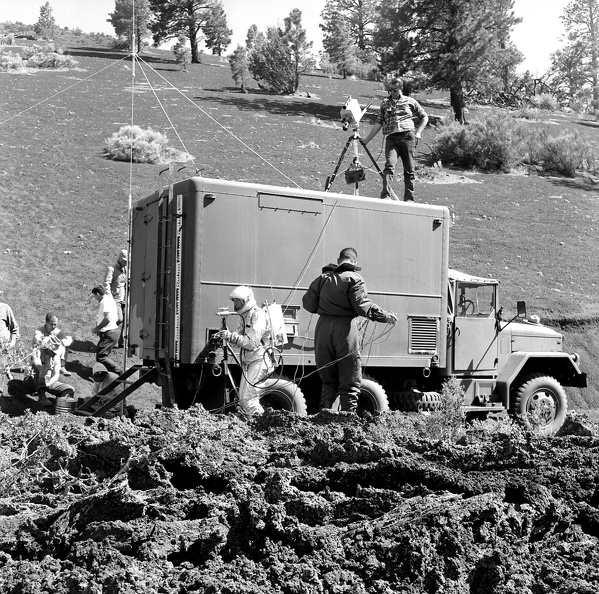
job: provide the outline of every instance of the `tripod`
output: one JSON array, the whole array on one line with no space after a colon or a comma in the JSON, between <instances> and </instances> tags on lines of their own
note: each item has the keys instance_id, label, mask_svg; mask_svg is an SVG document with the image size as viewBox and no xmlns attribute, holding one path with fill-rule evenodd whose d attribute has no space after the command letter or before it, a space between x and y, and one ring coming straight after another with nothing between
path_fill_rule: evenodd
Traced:
<instances>
[{"instance_id":1,"label":"tripod","mask_svg":"<svg viewBox=\"0 0 599 594\"><path fill-rule=\"evenodd\" d=\"M356 123L352 128L353 132L347 141L342 151L333 173L331 176L327 177L325 184L325 192L329 190L338 173L340 167L350 145L352 146L353 152L353 157L351 165L345 172L346 183L351 184L355 184L354 191L354 195L359 195L359 182L363 181L366 177L365 171L359 159L359 147L362 146L371 160L382 179L383 179L383 173L366 145L360 137L358 124Z\"/></svg>"}]
</instances>

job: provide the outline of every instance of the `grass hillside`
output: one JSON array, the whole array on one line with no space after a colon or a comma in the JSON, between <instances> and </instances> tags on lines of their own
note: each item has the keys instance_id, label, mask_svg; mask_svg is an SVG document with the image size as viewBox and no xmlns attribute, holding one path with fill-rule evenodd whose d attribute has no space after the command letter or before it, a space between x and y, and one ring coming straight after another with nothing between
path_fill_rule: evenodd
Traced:
<instances>
[{"instance_id":1,"label":"grass hillside","mask_svg":"<svg viewBox=\"0 0 599 594\"><path fill-rule=\"evenodd\" d=\"M87 388L95 338L90 332L98 305L87 295L126 244L128 195L138 199L155 190L163 166L139 165L110 161L103 156L104 140L124 125L133 123L165 133L173 146L186 150L196 158L178 177L189 177L198 169L203 176L320 190L333 170L350 132L342 130L338 111L348 94L365 104L372 101L371 114L384 95L381 83L335 79L316 74L302 78L299 97L275 96L253 89L242 95L234 86L226 59L206 57L204 64L189 66L187 74L172 62L172 53L155 50L141 55L147 64L135 70L135 92L132 99L132 63L121 53L100 48L77 47L68 51L80 62L76 70L0 75L0 142L3 158L0 168L0 221L0 299L12 305L27 343L47 311L54 311L76 339L71 359L72 383L81 391ZM507 317L515 312L515 300L527 300L528 312L565 331L566 350L581 352L584 370L589 374L589 390L570 393L572 407L599 407L597 325L599 318L598 273L599 185L591 179L521 174L486 174L422 168L417 185L417 201L446 205L456 217L451 233L450 265L462 271L501 279L501 297ZM544 120L556 129L575 129L592 139L599 153L599 123L583 116L553 113ZM450 110L443 95L417 96L430 114L445 116ZM378 196L381 182L374 170L360 187L362 195ZM417 150L423 161L437 131L428 127ZM381 135L368 146L382 167ZM340 174L332 190L352 193ZM373 119L369 113L361 130L365 136ZM467 117L475 118L479 109L473 107ZM180 146L173 126L185 146Z\"/></svg>"}]
</instances>

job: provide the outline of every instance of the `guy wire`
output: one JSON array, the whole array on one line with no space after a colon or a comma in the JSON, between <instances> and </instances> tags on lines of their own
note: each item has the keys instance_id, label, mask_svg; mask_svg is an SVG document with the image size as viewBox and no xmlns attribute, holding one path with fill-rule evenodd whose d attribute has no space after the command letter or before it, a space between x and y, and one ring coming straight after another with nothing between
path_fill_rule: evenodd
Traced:
<instances>
[{"instance_id":1,"label":"guy wire","mask_svg":"<svg viewBox=\"0 0 599 594\"><path fill-rule=\"evenodd\" d=\"M137 57L142 62L149 68L159 77L173 89L179 93L182 97L188 101L197 109L241 144L260 159L280 174L295 186L300 188L302 187L281 171L273 164L261 155L232 132L224 126L216 119L204 110L200 106L187 96L163 76L148 64L143 58Z\"/></svg>"}]
</instances>

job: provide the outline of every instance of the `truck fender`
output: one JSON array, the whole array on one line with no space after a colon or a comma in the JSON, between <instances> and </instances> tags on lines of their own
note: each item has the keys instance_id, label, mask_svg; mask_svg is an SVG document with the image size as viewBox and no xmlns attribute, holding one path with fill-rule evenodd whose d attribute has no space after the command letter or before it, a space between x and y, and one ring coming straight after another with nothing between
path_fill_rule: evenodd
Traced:
<instances>
[{"instance_id":1,"label":"truck fender","mask_svg":"<svg viewBox=\"0 0 599 594\"><path fill-rule=\"evenodd\" d=\"M576 357L565 352L515 352L510 357L497 376L496 385L496 391L500 396L505 407L509 410L510 402L510 390L519 377L534 372L541 372L555 378L563 385L579 387L586 387L586 374L581 371Z\"/></svg>"}]
</instances>

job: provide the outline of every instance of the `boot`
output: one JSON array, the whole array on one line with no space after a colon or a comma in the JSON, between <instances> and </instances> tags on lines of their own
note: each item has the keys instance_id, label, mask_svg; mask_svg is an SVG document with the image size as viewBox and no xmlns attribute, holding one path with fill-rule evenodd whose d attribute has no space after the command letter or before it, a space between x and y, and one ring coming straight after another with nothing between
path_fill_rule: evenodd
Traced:
<instances>
[{"instance_id":1,"label":"boot","mask_svg":"<svg viewBox=\"0 0 599 594\"><path fill-rule=\"evenodd\" d=\"M52 405L52 402L47 398L45 390L39 390L38 393L38 405L43 407L47 407Z\"/></svg>"},{"instance_id":2,"label":"boot","mask_svg":"<svg viewBox=\"0 0 599 594\"><path fill-rule=\"evenodd\" d=\"M383 199L394 200L399 200L392 188L392 184L394 177L393 173L388 172L384 172L383 177L383 188L379 198Z\"/></svg>"}]
</instances>

